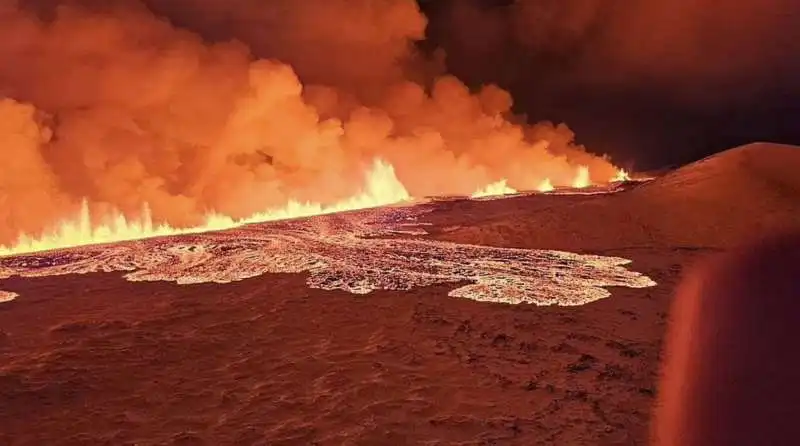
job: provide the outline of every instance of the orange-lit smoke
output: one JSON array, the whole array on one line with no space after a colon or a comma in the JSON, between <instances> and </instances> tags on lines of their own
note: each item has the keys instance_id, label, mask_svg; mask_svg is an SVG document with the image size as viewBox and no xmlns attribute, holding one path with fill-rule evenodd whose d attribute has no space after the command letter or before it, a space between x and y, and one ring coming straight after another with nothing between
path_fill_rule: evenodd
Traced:
<instances>
[{"instance_id":1,"label":"orange-lit smoke","mask_svg":"<svg viewBox=\"0 0 800 446\"><path fill-rule=\"evenodd\" d=\"M483 8L481 0L444 0L442 10L442 40L449 53L448 63L458 72L479 79L489 79L520 87L535 80L550 87L549 91L529 87L544 97L569 91L614 91L649 92L660 90L674 102L695 107L725 107L737 102L764 98L765 93L788 93L787 88L797 92L800 86L795 80L800 72L800 36L796 25L800 10L800 3L794 0L745 0L731 1L707 0L628 0L621 2L602 0L515 0L505 7Z\"/></svg>"},{"instance_id":2,"label":"orange-lit smoke","mask_svg":"<svg viewBox=\"0 0 800 446\"><path fill-rule=\"evenodd\" d=\"M199 224L210 211L239 218L295 200L333 202L358 193L364 174L377 157L390 162L411 196L454 194L467 195L504 178L516 190L533 190L548 180L557 186L572 184L579 166L588 166L593 181L607 182L618 173L608 160L590 154L573 143L573 133L565 126L546 123L523 127L510 116L511 96L491 85L473 93L452 76L431 77L437 66L413 51L410 44L424 35L425 19L412 0L354 1L302 2L271 1L271 19L282 27L272 36L238 36L241 41L229 41L223 26L185 18L203 35L181 28L136 2L91 8L77 5L26 10L6 0L0 8L0 146L5 164L0 173L0 244L12 242L21 231L36 233L48 229L62 216L73 214L85 197L97 216L106 208L136 216L147 202L155 220L181 226ZM201 3L152 0L148 6L158 11ZM259 60L253 53L274 57Z\"/></svg>"}]
</instances>

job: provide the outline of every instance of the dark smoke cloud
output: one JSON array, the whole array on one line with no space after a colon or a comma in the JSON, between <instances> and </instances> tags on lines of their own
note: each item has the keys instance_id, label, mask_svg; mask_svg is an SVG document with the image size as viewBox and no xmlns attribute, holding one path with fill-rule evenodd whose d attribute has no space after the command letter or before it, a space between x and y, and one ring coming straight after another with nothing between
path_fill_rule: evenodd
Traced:
<instances>
[{"instance_id":1,"label":"dark smoke cloud","mask_svg":"<svg viewBox=\"0 0 800 446\"><path fill-rule=\"evenodd\" d=\"M469 192L505 177L515 188L535 188L545 177L557 184L569 184L581 164L590 166L594 180L609 180L616 171L606 159L587 154L566 126L541 123L534 126L516 125L509 93L490 85L471 91L455 77L437 74L442 64L417 52L413 44L424 35L426 20L412 0L312 0L236 1L164 0L104 2L97 0L77 0L69 2L0 0L0 145L5 160L13 160L0 173L0 216L6 224L0 230L0 243L10 242L21 231L37 234L68 214L86 197L95 211L113 207L133 216L148 202L156 219L179 225L198 224L209 210L240 218L293 199L329 202L358 192L362 174L376 156L390 161L413 196Z\"/></svg>"},{"instance_id":2,"label":"dark smoke cloud","mask_svg":"<svg viewBox=\"0 0 800 446\"><path fill-rule=\"evenodd\" d=\"M532 89L543 96L555 90L560 94L572 94L603 88L607 91L661 90L663 95L678 102L700 106L718 106L722 103L739 103L760 96L800 92L800 82L795 81L800 73L800 31L796 25L800 19L800 3L793 0L744 0L733 2L714 0L677 0L668 2L647 0L519 0L506 7L486 9L478 0L444 1L447 7L440 7L444 24L440 29L440 36L448 50L448 64L459 72L477 79L495 79L504 84L522 88L524 83L536 82Z\"/></svg>"}]
</instances>

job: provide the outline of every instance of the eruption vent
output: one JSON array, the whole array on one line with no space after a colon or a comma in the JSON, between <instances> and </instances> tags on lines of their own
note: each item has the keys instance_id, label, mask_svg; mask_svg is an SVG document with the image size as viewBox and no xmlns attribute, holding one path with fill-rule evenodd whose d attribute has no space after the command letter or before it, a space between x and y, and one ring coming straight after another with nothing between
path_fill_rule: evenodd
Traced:
<instances>
[{"instance_id":1,"label":"eruption vent","mask_svg":"<svg viewBox=\"0 0 800 446\"><path fill-rule=\"evenodd\" d=\"M376 290L403 290L437 284L453 283L451 296L498 303L572 306L585 304L609 296L606 286L648 287L656 285L650 278L624 268L629 261L623 258L575 254L566 252L487 247L421 239L413 237L424 233L418 220L428 209L423 205L407 207L382 208L263 224L220 232L143 240L102 247L88 247L0 259L0 279L16 275L34 277L95 272L127 271L125 277L131 281L169 281L184 284L235 281L270 273L308 273L308 285L313 288L345 291L356 294L366 294Z\"/></svg>"},{"instance_id":2,"label":"eruption vent","mask_svg":"<svg viewBox=\"0 0 800 446\"><path fill-rule=\"evenodd\" d=\"M376 160L366 179L364 191L352 197L330 205L315 203L291 201L283 208L254 214L244 219L233 219L224 215L208 214L203 225L185 228L174 228L166 224L154 225L149 209L146 204L139 219L131 221L119 213L104 224L93 225L88 204L84 201L78 214L74 219L63 221L54 232L39 238L34 238L23 234L16 245L10 248L0 246L0 255L7 255L42 251L60 248L147 238L160 236L198 233L232 228L252 223L291 219L374 207L397 203L410 198L407 192L397 179L391 166L380 160Z\"/></svg>"},{"instance_id":3,"label":"eruption vent","mask_svg":"<svg viewBox=\"0 0 800 446\"><path fill-rule=\"evenodd\" d=\"M540 184L537 189L541 192L549 192L555 189L554 188L554 187L549 179L545 178Z\"/></svg>"},{"instance_id":4,"label":"eruption vent","mask_svg":"<svg viewBox=\"0 0 800 446\"><path fill-rule=\"evenodd\" d=\"M180 2L197 7L170 8L167 0L104 2L74 0L54 8L54 0L3 3L0 7L0 122L0 142L6 164L0 174L0 243L10 253L230 227L247 222L385 204L409 196L471 195L504 178L503 192L573 185L578 170L581 185L610 182L619 172L607 159L587 153L564 124L539 123L530 126L511 114L512 99L508 93L491 84L472 91L453 76L440 75L435 62L413 51L411 43L424 37L425 19L413 0L322 0L258 2L258 9L247 9L244 2ZM397 173L394 184L377 181L373 193L362 194L364 176L378 158ZM179 10L192 16L163 18L156 14ZM226 14L214 9L223 4Z\"/></svg>"},{"instance_id":5,"label":"eruption vent","mask_svg":"<svg viewBox=\"0 0 800 446\"><path fill-rule=\"evenodd\" d=\"M490 184L483 188L477 191L470 196L473 198L478 198L498 196L516 194L518 191L512 188L508 187L507 180L504 179L497 182Z\"/></svg>"},{"instance_id":6,"label":"eruption vent","mask_svg":"<svg viewBox=\"0 0 800 446\"><path fill-rule=\"evenodd\" d=\"M589 170L588 166L579 166L578 169L577 174L574 180L573 179L572 187L577 188L584 188L589 186L592 184L590 179Z\"/></svg>"}]
</instances>

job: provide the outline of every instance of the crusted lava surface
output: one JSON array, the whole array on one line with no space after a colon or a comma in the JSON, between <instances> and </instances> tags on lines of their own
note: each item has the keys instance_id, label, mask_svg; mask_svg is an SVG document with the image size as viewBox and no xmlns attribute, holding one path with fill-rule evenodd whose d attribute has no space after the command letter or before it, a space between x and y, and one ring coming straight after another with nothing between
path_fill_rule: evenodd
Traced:
<instances>
[{"instance_id":1,"label":"crusted lava surface","mask_svg":"<svg viewBox=\"0 0 800 446\"><path fill-rule=\"evenodd\" d=\"M797 184L785 149L777 147L772 165L753 162L755 148L739 149L619 193L575 196L527 195L501 200L437 200L418 216L396 210L245 228L225 236L205 235L125 244L3 259L1 289L17 298L0 304L0 445L63 444L553 444L588 445L645 444L651 407L657 392L659 357L671 296L683 270L707 254L725 250L745 234L796 225L800 220Z\"/></svg>"}]
</instances>

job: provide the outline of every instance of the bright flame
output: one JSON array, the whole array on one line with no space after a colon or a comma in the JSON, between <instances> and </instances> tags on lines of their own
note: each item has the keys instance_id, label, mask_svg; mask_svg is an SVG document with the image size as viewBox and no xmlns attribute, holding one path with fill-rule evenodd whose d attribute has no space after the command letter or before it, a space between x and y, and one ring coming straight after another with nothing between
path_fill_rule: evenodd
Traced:
<instances>
[{"instance_id":1,"label":"bright flame","mask_svg":"<svg viewBox=\"0 0 800 446\"><path fill-rule=\"evenodd\" d=\"M546 178L541 182L537 188L538 192L549 192L554 190L554 186L549 178Z\"/></svg>"},{"instance_id":2,"label":"bright flame","mask_svg":"<svg viewBox=\"0 0 800 446\"><path fill-rule=\"evenodd\" d=\"M377 158L366 175L364 188L361 193L331 205L307 202L289 201L284 207L260 212L243 219L236 219L217 213L209 213L205 218L205 223L196 227L178 228L154 222L148 204L143 205L141 216L131 220L120 212L116 212L101 225L94 225L88 202L84 201L79 212L73 218L62 221L50 232L38 237L23 233L11 247L0 245L0 256L46 251L56 249L173 235L197 233L234 228L246 224L306 217L383 206L410 200L408 192L396 176L393 166ZM471 198L493 197L515 194L519 192L509 186L505 178L472 193ZM572 188L584 188L592 185L588 166L580 166L572 183ZM547 177L535 189L541 193L555 190L551 180ZM631 180L629 174L620 168L611 183Z\"/></svg>"},{"instance_id":3,"label":"bright flame","mask_svg":"<svg viewBox=\"0 0 800 446\"><path fill-rule=\"evenodd\" d=\"M492 183L481 189L475 192L471 196L471 198L477 198L497 196L516 194L518 191L508 186L506 179L502 179L494 183Z\"/></svg>"},{"instance_id":4,"label":"bright flame","mask_svg":"<svg viewBox=\"0 0 800 446\"><path fill-rule=\"evenodd\" d=\"M579 166L575 179L573 180L572 187L575 188L584 188L590 186L591 184L588 166Z\"/></svg>"},{"instance_id":5,"label":"bright flame","mask_svg":"<svg viewBox=\"0 0 800 446\"><path fill-rule=\"evenodd\" d=\"M630 181L631 179L627 171L623 169L619 169L615 177L613 178L612 178L611 182L621 182Z\"/></svg>"},{"instance_id":6,"label":"bright flame","mask_svg":"<svg viewBox=\"0 0 800 446\"><path fill-rule=\"evenodd\" d=\"M63 221L51 232L38 238L25 234L21 234L16 244L10 247L0 246L0 256L37 252L61 248L108 243L161 236L196 233L233 228L244 224L289 219L376 207L398 203L410 199L408 192L396 177L393 166L381 160L376 160L367 174L363 192L347 199L330 205L324 205L317 203L290 201L283 208L265 211L240 220L214 213L207 215L205 224L188 228L175 228L165 224L154 224L148 205L145 205L141 217L135 220L129 220L123 214L118 212L103 225L93 227L88 203L84 201L80 211L73 219Z\"/></svg>"}]
</instances>

